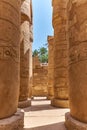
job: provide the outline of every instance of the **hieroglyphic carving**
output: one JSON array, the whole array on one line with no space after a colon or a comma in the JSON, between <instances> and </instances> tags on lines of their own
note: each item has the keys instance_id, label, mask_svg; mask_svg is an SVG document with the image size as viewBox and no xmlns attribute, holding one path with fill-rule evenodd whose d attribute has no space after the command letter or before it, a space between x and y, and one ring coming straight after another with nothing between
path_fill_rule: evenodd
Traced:
<instances>
[{"instance_id":1,"label":"hieroglyphic carving","mask_svg":"<svg viewBox=\"0 0 87 130\"><path fill-rule=\"evenodd\" d=\"M69 82L70 86L69 90L70 100L70 113L73 118L71 123L71 117L66 116L66 123L67 129L71 129L70 130L75 128L79 130L79 129L86 129L87 127L87 126L83 128L82 128L83 124L81 123L83 123L87 124L87 114L86 110L87 106L87 103L85 99L87 99L87 95L85 91L87 90L87 55L87 11L86 13L87 7L87 1L85 0L69 0L68 9L67 8L68 15L69 31L68 29L69 33L68 32L69 36ZM73 123L75 126L76 127L73 127ZM76 124L75 125L75 120L76 120ZM81 122L78 122L79 121ZM79 126L81 127L78 127Z\"/></svg>"},{"instance_id":2,"label":"hieroglyphic carving","mask_svg":"<svg viewBox=\"0 0 87 130\"><path fill-rule=\"evenodd\" d=\"M18 57L19 53L18 55L19 51L18 53L18 47L8 46L0 46L0 60L6 60L11 59L16 62L19 62L19 55Z\"/></svg>"},{"instance_id":3,"label":"hieroglyphic carving","mask_svg":"<svg viewBox=\"0 0 87 130\"><path fill-rule=\"evenodd\" d=\"M0 0L0 100L0 119L8 118L13 116L17 110L18 105L19 91L19 78L20 74L19 61L20 63L19 54L20 49L19 51L20 42L19 44L20 38L20 7L19 2L20 4L21 0ZM3 129L3 124L0 128ZM13 16L12 14L13 12Z\"/></svg>"},{"instance_id":4,"label":"hieroglyphic carving","mask_svg":"<svg viewBox=\"0 0 87 130\"><path fill-rule=\"evenodd\" d=\"M87 43L85 42L84 43L80 43L78 48L78 46L74 46L70 49L70 53L69 53L69 64L74 64L74 63L77 63L77 62L84 61L84 60L87 60L87 48L86 45ZM84 45L83 45L84 44ZM84 47L83 47L84 46Z\"/></svg>"},{"instance_id":5,"label":"hieroglyphic carving","mask_svg":"<svg viewBox=\"0 0 87 130\"><path fill-rule=\"evenodd\" d=\"M87 35L86 31L87 32L86 28L87 24L87 20L83 17L87 14L85 14L81 16L80 17L79 13L83 13L84 10L80 10L80 12L78 11L77 13L75 10L76 6L75 2L73 5L72 3L72 8L70 8L69 13L70 14L69 17L69 23L68 21L69 25L69 44L70 42L69 47L70 51L69 52L69 64L73 64L77 63L81 61L87 60L87 44L86 46L87 42ZM83 4L80 8L79 6L78 9L81 8L83 8L83 5L85 10L86 5ZM79 14L79 18L78 16ZM78 20L79 19L81 20Z\"/></svg>"}]
</instances>

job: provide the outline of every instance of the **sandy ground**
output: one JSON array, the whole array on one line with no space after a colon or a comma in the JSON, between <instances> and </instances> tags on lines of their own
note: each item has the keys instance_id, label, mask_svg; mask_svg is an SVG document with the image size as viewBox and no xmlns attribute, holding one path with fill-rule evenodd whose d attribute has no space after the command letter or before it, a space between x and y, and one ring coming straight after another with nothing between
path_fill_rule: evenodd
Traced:
<instances>
[{"instance_id":1,"label":"sandy ground","mask_svg":"<svg viewBox=\"0 0 87 130\"><path fill-rule=\"evenodd\" d=\"M44 98L36 97L38 98L34 98L32 101L32 106L28 108L25 108L24 110L25 114L24 123L25 127L24 125L24 130L66 130L66 129L64 125L65 117L65 113L70 111L68 110L70 109L64 109L52 107L50 104L50 100L46 100L45 96Z\"/></svg>"}]
</instances>

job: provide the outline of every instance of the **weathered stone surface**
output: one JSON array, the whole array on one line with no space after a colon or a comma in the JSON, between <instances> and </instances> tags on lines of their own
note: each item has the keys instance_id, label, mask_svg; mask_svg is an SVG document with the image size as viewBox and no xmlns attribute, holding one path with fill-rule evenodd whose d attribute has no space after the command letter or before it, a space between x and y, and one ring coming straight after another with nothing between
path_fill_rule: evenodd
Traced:
<instances>
[{"instance_id":1,"label":"weathered stone surface","mask_svg":"<svg viewBox=\"0 0 87 130\"><path fill-rule=\"evenodd\" d=\"M68 9L67 9L68 14L69 32L69 73L70 87L69 91L70 99L70 114L66 114L66 121L65 123L68 130L74 130L72 129L81 130L87 130L87 96L86 92L87 86L87 28L86 30L87 22L87 10L86 12L87 6L87 0L76 0L74 1L70 0L68 4Z\"/></svg>"},{"instance_id":2,"label":"weathered stone surface","mask_svg":"<svg viewBox=\"0 0 87 130\"><path fill-rule=\"evenodd\" d=\"M28 93L32 93L29 91L31 91L32 79L32 43L33 39L32 32L32 9L31 0L24 0L26 1L22 1L21 12L21 38L20 53L20 91L19 102L19 106L22 106L27 107L25 106L32 104L28 102L28 98L30 94ZM21 104L23 105L20 105Z\"/></svg>"},{"instance_id":3,"label":"weathered stone surface","mask_svg":"<svg viewBox=\"0 0 87 130\"><path fill-rule=\"evenodd\" d=\"M34 66L33 71L33 79L32 94L34 96L47 96L48 92L47 88L48 80L48 66L46 65L47 66L41 65L41 63L39 61L38 57L33 57L33 68Z\"/></svg>"},{"instance_id":4,"label":"weathered stone surface","mask_svg":"<svg viewBox=\"0 0 87 130\"><path fill-rule=\"evenodd\" d=\"M52 99L54 96L54 82L53 84L54 78L54 37L52 36L48 36L48 99Z\"/></svg>"},{"instance_id":5,"label":"weathered stone surface","mask_svg":"<svg viewBox=\"0 0 87 130\"><path fill-rule=\"evenodd\" d=\"M0 119L8 117L13 115L17 110L18 103L19 89L19 69L19 49L20 31L19 32L20 24L20 0L0 0Z\"/></svg>"},{"instance_id":6,"label":"weathered stone surface","mask_svg":"<svg viewBox=\"0 0 87 130\"><path fill-rule=\"evenodd\" d=\"M24 101L20 101L18 104L18 107L21 108L26 108L30 106L31 106L31 99L28 99Z\"/></svg>"},{"instance_id":7,"label":"weathered stone surface","mask_svg":"<svg viewBox=\"0 0 87 130\"><path fill-rule=\"evenodd\" d=\"M20 46L20 93L19 100L22 101L27 100L29 93L29 60L30 56L29 58L30 51L30 47L29 34L29 23L30 22L26 21L21 25L21 30L24 35L23 39Z\"/></svg>"},{"instance_id":8,"label":"weathered stone surface","mask_svg":"<svg viewBox=\"0 0 87 130\"><path fill-rule=\"evenodd\" d=\"M67 28L67 9L66 11L67 5L67 1L65 0L53 0L53 19L54 35L54 98L56 99L52 101L54 101L58 99L59 100L63 100L67 102L68 98L68 89L69 85L68 76L68 45ZM58 107L58 104L53 103L56 104L54 105ZM67 107L69 107L69 103L65 105L67 105Z\"/></svg>"},{"instance_id":9,"label":"weathered stone surface","mask_svg":"<svg viewBox=\"0 0 87 130\"><path fill-rule=\"evenodd\" d=\"M83 123L77 120L70 115L70 113L66 113L65 118L66 121L65 124L67 128L67 130L87 130L87 124L85 123Z\"/></svg>"},{"instance_id":10,"label":"weathered stone surface","mask_svg":"<svg viewBox=\"0 0 87 130\"><path fill-rule=\"evenodd\" d=\"M22 3L21 7L22 19L23 21L28 20L30 24L31 22L32 24L32 0L23 0Z\"/></svg>"},{"instance_id":11,"label":"weathered stone surface","mask_svg":"<svg viewBox=\"0 0 87 130\"><path fill-rule=\"evenodd\" d=\"M51 105L57 107L61 108L65 108L69 107L69 101L67 100L59 99L55 99L55 98L51 100Z\"/></svg>"},{"instance_id":12,"label":"weathered stone surface","mask_svg":"<svg viewBox=\"0 0 87 130\"><path fill-rule=\"evenodd\" d=\"M24 113L20 111L22 110L19 109L18 110L15 114L10 117L0 120L0 130L22 130L22 129L24 125Z\"/></svg>"},{"instance_id":13,"label":"weathered stone surface","mask_svg":"<svg viewBox=\"0 0 87 130\"><path fill-rule=\"evenodd\" d=\"M87 22L87 10L86 12L87 6L87 0L76 0L74 1L70 0L69 4L68 5L68 9L69 15L68 13L69 19L69 71L70 89L70 114L76 119L82 122L83 122L87 123L87 96L86 92L87 88L87 28L86 30Z\"/></svg>"},{"instance_id":14,"label":"weathered stone surface","mask_svg":"<svg viewBox=\"0 0 87 130\"><path fill-rule=\"evenodd\" d=\"M33 57L33 69L41 67L40 66L40 62L38 56L34 56L36 57Z\"/></svg>"}]
</instances>

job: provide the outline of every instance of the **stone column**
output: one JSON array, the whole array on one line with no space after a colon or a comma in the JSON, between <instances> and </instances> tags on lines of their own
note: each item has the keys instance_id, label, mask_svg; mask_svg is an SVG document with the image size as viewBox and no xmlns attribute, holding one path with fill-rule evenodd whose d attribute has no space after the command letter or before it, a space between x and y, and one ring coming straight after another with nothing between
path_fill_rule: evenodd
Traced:
<instances>
[{"instance_id":1,"label":"stone column","mask_svg":"<svg viewBox=\"0 0 87 130\"><path fill-rule=\"evenodd\" d=\"M32 77L33 79L33 74L32 69L33 71L32 58L32 49L33 35L33 25L31 23L30 28L30 46L31 44L30 49L30 55L29 53L30 57L29 59L30 59L29 72L29 98L33 97L32 96L32 88L33 82L32 84L33 80Z\"/></svg>"},{"instance_id":2,"label":"stone column","mask_svg":"<svg viewBox=\"0 0 87 130\"><path fill-rule=\"evenodd\" d=\"M70 99L70 113L67 113L66 116L66 125L68 130L86 130L87 128L87 91L86 93L87 87L87 10L87 0L70 0L68 5L68 9L69 31L69 73L70 87L69 91Z\"/></svg>"},{"instance_id":3,"label":"stone column","mask_svg":"<svg viewBox=\"0 0 87 130\"><path fill-rule=\"evenodd\" d=\"M20 32L19 27L20 29L20 0L0 0L0 130L11 130L15 129L19 130L19 127L23 128L23 112L22 114L19 109L17 112L18 101L19 93L19 79L20 81L19 70L19 48Z\"/></svg>"},{"instance_id":4,"label":"stone column","mask_svg":"<svg viewBox=\"0 0 87 130\"><path fill-rule=\"evenodd\" d=\"M53 19L54 35L54 99L52 101L52 105L58 107L69 107L68 92L68 85L69 87L68 80L68 48L67 31L67 14L66 10L67 2L66 0L53 0Z\"/></svg>"},{"instance_id":5,"label":"stone column","mask_svg":"<svg viewBox=\"0 0 87 130\"><path fill-rule=\"evenodd\" d=\"M19 107L22 108L31 106L31 100L29 98L29 93L30 81L29 83L30 79L30 54L32 50L31 51L32 44L30 40L31 39L30 35L31 27L32 22L31 24L31 10L30 6L31 8L30 4L31 0L26 0L22 2L21 9L21 38L20 53L20 90L19 103Z\"/></svg>"},{"instance_id":6,"label":"stone column","mask_svg":"<svg viewBox=\"0 0 87 130\"><path fill-rule=\"evenodd\" d=\"M48 36L48 99L53 99L54 97L54 83L53 85L54 78L54 74L53 76L54 72L54 37L52 36Z\"/></svg>"}]
</instances>

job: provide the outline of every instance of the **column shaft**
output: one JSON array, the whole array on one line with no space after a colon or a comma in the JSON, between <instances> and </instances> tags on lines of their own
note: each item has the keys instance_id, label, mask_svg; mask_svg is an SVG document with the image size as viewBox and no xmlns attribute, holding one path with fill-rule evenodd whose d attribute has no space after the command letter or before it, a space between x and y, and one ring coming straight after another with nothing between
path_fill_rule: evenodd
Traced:
<instances>
[{"instance_id":1,"label":"column shaft","mask_svg":"<svg viewBox=\"0 0 87 130\"><path fill-rule=\"evenodd\" d=\"M10 116L14 114L17 110L18 103L19 89L19 69L19 47L20 33L19 29L20 25L20 0L12 0L14 1L8 0L0 0L0 118L5 118Z\"/></svg>"},{"instance_id":2,"label":"column shaft","mask_svg":"<svg viewBox=\"0 0 87 130\"><path fill-rule=\"evenodd\" d=\"M67 107L69 106L68 97L68 88L69 84L68 79L68 46L67 29L67 11L66 9L67 5L67 1L63 0L53 0L53 19L54 35L54 95L55 97L52 102L52 105L59 107Z\"/></svg>"},{"instance_id":3,"label":"column shaft","mask_svg":"<svg viewBox=\"0 0 87 130\"><path fill-rule=\"evenodd\" d=\"M48 36L48 99L53 99L54 97L54 83L53 85L54 79L54 37L52 36Z\"/></svg>"},{"instance_id":4,"label":"column shaft","mask_svg":"<svg viewBox=\"0 0 87 130\"><path fill-rule=\"evenodd\" d=\"M66 116L66 124L68 129L71 130L77 128L77 130L82 129L82 130L86 130L87 128L87 92L86 94L87 86L87 11L86 13L87 5L87 0L76 0L74 1L70 0L68 5L69 27L69 71L70 89L69 88L70 96L70 115L69 117L67 113ZM73 127L73 122L75 122L74 126ZM71 116L73 117L70 117ZM72 118L74 119L71 119Z\"/></svg>"},{"instance_id":5,"label":"column shaft","mask_svg":"<svg viewBox=\"0 0 87 130\"><path fill-rule=\"evenodd\" d=\"M20 90L19 103L19 107L27 107L31 105L31 102L29 98L28 100L29 95L30 85L30 77L31 73L30 69L32 64L29 62L32 62L31 59L32 58L31 53L32 49L31 34L32 19L31 12L32 14L31 9L31 0L26 0L22 2L21 11L21 38L20 53Z\"/></svg>"}]
</instances>

